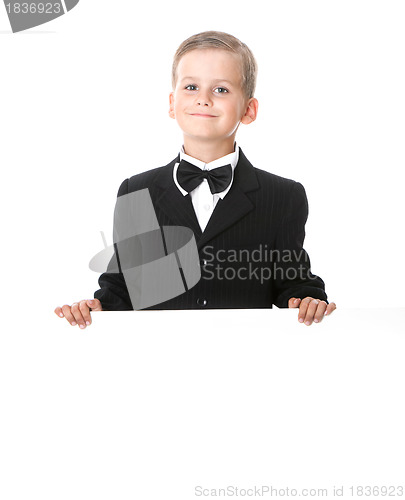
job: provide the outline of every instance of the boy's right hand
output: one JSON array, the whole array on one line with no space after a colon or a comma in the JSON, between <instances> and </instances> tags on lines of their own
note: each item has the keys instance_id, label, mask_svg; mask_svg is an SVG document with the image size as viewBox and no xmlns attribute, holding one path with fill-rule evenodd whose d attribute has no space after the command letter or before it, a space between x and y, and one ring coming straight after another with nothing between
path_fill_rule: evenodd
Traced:
<instances>
[{"instance_id":1,"label":"boy's right hand","mask_svg":"<svg viewBox=\"0 0 405 500\"><path fill-rule=\"evenodd\" d=\"M88 326L92 323L90 311L102 311L102 307L100 301L97 299L90 299L74 303L70 307L69 305L65 305L61 307L56 307L54 312L61 318L65 317L68 322L73 326L78 325L82 330Z\"/></svg>"}]
</instances>

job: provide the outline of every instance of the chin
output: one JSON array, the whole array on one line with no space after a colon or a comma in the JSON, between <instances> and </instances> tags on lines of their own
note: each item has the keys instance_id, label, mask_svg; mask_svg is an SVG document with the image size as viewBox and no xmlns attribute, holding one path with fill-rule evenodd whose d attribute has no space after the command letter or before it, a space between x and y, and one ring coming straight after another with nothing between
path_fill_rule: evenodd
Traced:
<instances>
[{"instance_id":1,"label":"chin","mask_svg":"<svg viewBox=\"0 0 405 500\"><path fill-rule=\"evenodd\" d=\"M220 136L212 131L208 131L195 129L191 131L192 130L188 130L182 129L184 135L197 139L205 140L210 139L218 139L223 136L222 135Z\"/></svg>"}]
</instances>

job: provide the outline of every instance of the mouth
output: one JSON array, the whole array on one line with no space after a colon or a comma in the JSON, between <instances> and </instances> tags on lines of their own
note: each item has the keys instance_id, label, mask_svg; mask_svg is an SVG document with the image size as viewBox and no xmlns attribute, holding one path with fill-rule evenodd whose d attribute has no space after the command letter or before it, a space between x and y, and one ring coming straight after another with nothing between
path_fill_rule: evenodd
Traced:
<instances>
[{"instance_id":1,"label":"mouth","mask_svg":"<svg viewBox=\"0 0 405 500\"><path fill-rule=\"evenodd\" d=\"M193 116L207 118L214 118L217 116L215 115L199 113L191 113L191 116Z\"/></svg>"}]
</instances>

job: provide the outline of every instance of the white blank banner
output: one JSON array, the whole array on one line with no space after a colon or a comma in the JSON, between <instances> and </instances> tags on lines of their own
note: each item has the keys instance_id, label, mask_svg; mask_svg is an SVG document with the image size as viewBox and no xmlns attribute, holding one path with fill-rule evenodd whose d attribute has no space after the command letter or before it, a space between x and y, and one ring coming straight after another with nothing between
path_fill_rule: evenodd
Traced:
<instances>
[{"instance_id":1,"label":"white blank banner","mask_svg":"<svg viewBox=\"0 0 405 500\"><path fill-rule=\"evenodd\" d=\"M9 500L39 498L43 500L165 499L182 500L220 496L268 496L300 496L305 488L315 497L338 494L343 486L345 498L352 497L350 488L405 485L405 430L404 386L405 309L339 309L320 324L307 327L297 322L297 310L273 310L93 312L93 325L82 332L55 316L36 334L29 330L5 333L1 342L1 469L0 498Z\"/></svg>"}]
</instances>

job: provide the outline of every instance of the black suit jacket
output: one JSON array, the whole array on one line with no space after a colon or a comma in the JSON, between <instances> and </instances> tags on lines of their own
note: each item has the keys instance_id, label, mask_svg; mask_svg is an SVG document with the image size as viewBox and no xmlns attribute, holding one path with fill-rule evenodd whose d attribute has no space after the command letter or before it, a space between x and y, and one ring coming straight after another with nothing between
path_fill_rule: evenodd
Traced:
<instances>
[{"instance_id":1,"label":"black suit jacket","mask_svg":"<svg viewBox=\"0 0 405 500\"><path fill-rule=\"evenodd\" d=\"M204 232L202 232L196 217L190 196L182 196L173 180L173 166L179 161L178 157L165 166L142 173L125 180L119 188L118 196L148 188L160 226L187 226L194 232L200 258L201 278L197 285L181 295L150 308L155 309L244 308L271 308L274 303L279 307L288 307L288 300L292 297L302 298L309 296L327 301L323 280L311 273L309 257L303 248L308 207L305 191L300 183L254 168L240 149L232 187L223 200L219 200ZM132 306L123 275L106 272L99 277L100 289L93 295L101 301L104 310L131 310Z\"/></svg>"}]
</instances>

